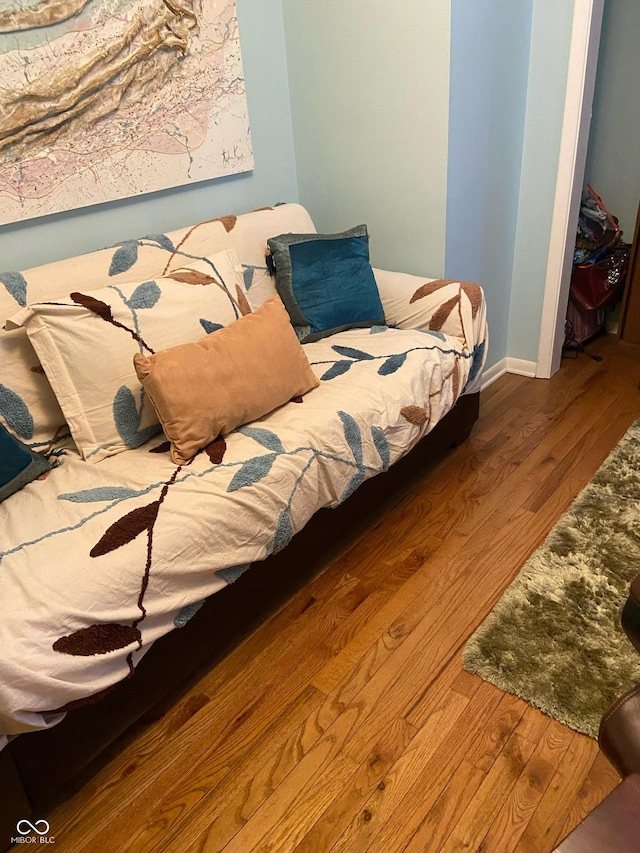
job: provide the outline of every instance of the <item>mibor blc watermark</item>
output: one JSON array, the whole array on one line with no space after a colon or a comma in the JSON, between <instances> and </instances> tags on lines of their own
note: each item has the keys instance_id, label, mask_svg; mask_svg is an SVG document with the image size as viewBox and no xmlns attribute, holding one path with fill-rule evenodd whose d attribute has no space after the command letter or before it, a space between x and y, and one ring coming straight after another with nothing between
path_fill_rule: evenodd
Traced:
<instances>
[{"instance_id":1,"label":"mibor blc watermark","mask_svg":"<svg viewBox=\"0 0 640 853\"><path fill-rule=\"evenodd\" d=\"M37 820L33 822L25 819L17 821L16 828L17 836L10 839L12 844L55 844L55 838L49 834L50 828L49 822L44 819Z\"/></svg>"}]
</instances>

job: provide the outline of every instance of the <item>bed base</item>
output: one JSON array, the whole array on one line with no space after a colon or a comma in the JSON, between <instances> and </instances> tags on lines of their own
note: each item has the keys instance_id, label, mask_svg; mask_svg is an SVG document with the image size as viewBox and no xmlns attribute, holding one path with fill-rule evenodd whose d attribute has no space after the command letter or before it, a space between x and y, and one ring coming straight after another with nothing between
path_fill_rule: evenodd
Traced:
<instances>
[{"instance_id":1,"label":"bed base","mask_svg":"<svg viewBox=\"0 0 640 853\"><path fill-rule=\"evenodd\" d=\"M479 393L461 397L452 411L405 457L383 474L365 482L337 512L322 508L282 552L269 558L259 571L248 570L237 582L212 596L184 628L176 630L157 641L138 666L134 678L124 680L98 702L70 712L61 723L50 729L15 738L0 754L0 850L6 850L15 834L17 820L43 817L58 802L79 789L107 758L108 746L173 691L186 689L200 670L211 667L333 559L373 527L384 514L414 489L429 467L439 460L447 449L466 440L479 414Z\"/></svg>"}]
</instances>

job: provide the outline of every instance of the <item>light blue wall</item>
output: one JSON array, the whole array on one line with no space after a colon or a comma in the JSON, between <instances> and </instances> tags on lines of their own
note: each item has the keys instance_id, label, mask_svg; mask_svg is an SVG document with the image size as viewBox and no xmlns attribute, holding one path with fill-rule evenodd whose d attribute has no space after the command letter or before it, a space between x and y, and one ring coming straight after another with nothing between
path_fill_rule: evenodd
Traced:
<instances>
[{"instance_id":1,"label":"light blue wall","mask_svg":"<svg viewBox=\"0 0 640 853\"><path fill-rule=\"evenodd\" d=\"M398 0L391 15L388 2L374 0L237 0L255 163L254 172L11 225L0 226L0 269L20 269L102 247L135 235L166 231L227 212L240 212L278 201L299 201L308 206L320 230L337 230L362 222L369 224L374 265L427 275L479 280L487 292L491 338L489 366L505 356L530 360L536 358L574 0ZM637 162L638 131L630 129L625 138ZM640 18L635 0L615 0L616 10L623 6ZM628 94L634 86L617 86ZM636 206L638 190L631 191Z\"/></svg>"},{"instance_id":2,"label":"light blue wall","mask_svg":"<svg viewBox=\"0 0 640 853\"><path fill-rule=\"evenodd\" d=\"M228 213L239 213L280 201L298 201L283 29L281 0L236 0L255 162L253 172L143 196L49 216L16 224L0 226L0 270L22 269L110 245L128 237L167 231L205 219Z\"/></svg>"},{"instance_id":3,"label":"light blue wall","mask_svg":"<svg viewBox=\"0 0 640 853\"><path fill-rule=\"evenodd\" d=\"M507 356L509 312L520 187L528 78L529 48L533 0L451 0L451 42L450 105L445 272L446 277L476 281L483 286L487 298L490 333L490 346L487 367Z\"/></svg>"},{"instance_id":4,"label":"light blue wall","mask_svg":"<svg viewBox=\"0 0 640 853\"><path fill-rule=\"evenodd\" d=\"M640 101L638 95L640 91L640 2L636 0L610 0L605 3L590 137L585 176L587 182L591 183L611 212L617 217L624 232L624 239L630 242L633 238L640 193Z\"/></svg>"},{"instance_id":5,"label":"light blue wall","mask_svg":"<svg viewBox=\"0 0 640 853\"><path fill-rule=\"evenodd\" d=\"M508 327L507 353L510 357L537 362L542 310L563 118L573 15L573 1L559 3L555 0L534 0L533 11L524 143L511 293Z\"/></svg>"},{"instance_id":6,"label":"light blue wall","mask_svg":"<svg viewBox=\"0 0 640 853\"><path fill-rule=\"evenodd\" d=\"M439 277L443 274L444 260L449 83L449 0L338 0L283 0L297 167L299 199L310 210L319 231L337 231L366 221L371 235L371 258L376 266Z\"/></svg>"}]
</instances>

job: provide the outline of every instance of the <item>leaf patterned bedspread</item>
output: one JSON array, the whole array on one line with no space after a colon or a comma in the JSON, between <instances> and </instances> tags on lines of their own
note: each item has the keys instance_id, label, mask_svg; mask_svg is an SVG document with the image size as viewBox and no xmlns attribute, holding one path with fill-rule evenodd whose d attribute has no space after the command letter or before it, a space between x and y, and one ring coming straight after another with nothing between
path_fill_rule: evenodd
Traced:
<instances>
[{"instance_id":1,"label":"leaf patterned bedspread","mask_svg":"<svg viewBox=\"0 0 640 853\"><path fill-rule=\"evenodd\" d=\"M45 480L33 482L0 507L0 733L12 734L53 725L70 708L130 675L154 640L186 622L206 598L235 580L250 564L282 549L320 507L340 505L365 480L387 469L439 421L472 382L481 365L484 340L469 346L442 333L381 327L343 332L304 347L321 384L299 401L293 401L264 418L225 436L185 467L173 464L163 436L90 466L68 451Z\"/></svg>"}]
</instances>

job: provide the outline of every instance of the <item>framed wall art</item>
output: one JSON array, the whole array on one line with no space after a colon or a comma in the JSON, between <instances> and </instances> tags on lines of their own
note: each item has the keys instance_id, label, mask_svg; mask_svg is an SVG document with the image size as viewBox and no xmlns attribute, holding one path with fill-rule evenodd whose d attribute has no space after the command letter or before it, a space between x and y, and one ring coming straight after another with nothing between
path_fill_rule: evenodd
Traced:
<instances>
[{"instance_id":1,"label":"framed wall art","mask_svg":"<svg viewBox=\"0 0 640 853\"><path fill-rule=\"evenodd\" d=\"M0 0L0 225L250 170L253 159L235 4L232 0Z\"/></svg>"}]
</instances>

